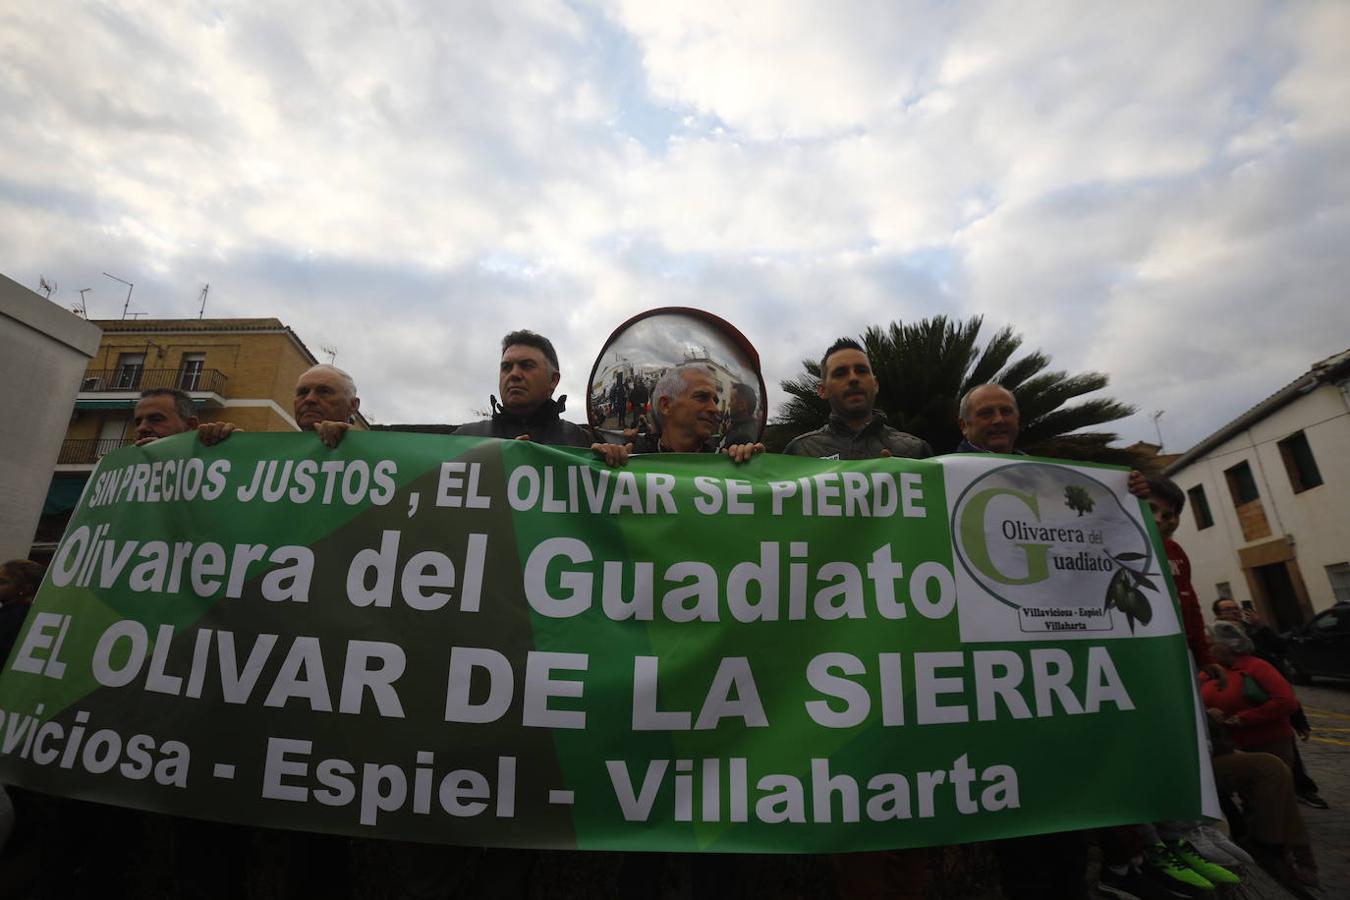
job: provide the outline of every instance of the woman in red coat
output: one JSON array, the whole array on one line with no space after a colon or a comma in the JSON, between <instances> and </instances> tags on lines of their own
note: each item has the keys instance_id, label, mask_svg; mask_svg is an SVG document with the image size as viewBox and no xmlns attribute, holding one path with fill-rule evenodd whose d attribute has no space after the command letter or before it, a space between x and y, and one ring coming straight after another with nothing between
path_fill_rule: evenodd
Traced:
<instances>
[{"instance_id":1,"label":"woman in red coat","mask_svg":"<svg viewBox=\"0 0 1350 900\"><path fill-rule=\"evenodd\" d=\"M1294 731L1289 717L1299 706L1292 686L1273 666L1252 654L1254 647L1244 630L1229 622L1221 621L1214 624L1211 654L1218 664L1206 667L1200 676L1200 694L1207 709L1220 711L1234 744L1243 751L1269 753L1278 757L1292 769L1294 765Z\"/></svg>"}]
</instances>

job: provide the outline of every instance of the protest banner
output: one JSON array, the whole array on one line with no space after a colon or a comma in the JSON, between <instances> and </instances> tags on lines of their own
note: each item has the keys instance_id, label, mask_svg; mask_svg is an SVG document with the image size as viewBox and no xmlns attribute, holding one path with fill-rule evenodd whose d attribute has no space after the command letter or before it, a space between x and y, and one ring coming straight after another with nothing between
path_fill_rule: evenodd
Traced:
<instances>
[{"instance_id":1,"label":"protest banner","mask_svg":"<svg viewBox=\"0 0 1350 900\"><path fill-rule=\"evenodd\" d=\"M721 456L647 455L610 470L586 453L515 442L424 435L349 433L336 451L305 435L237 435L209 450L188 434L107 455L92 476L0 682L0 780L72 797L226 821L421 841L564 848L693 851L823 852L943 844L1128 822L1195 817L1216 806L1173 589L1153 526L1126 490L1124 470L989 455L837 462L767 455L737 467Z\"/></svg>"}]
</instances>

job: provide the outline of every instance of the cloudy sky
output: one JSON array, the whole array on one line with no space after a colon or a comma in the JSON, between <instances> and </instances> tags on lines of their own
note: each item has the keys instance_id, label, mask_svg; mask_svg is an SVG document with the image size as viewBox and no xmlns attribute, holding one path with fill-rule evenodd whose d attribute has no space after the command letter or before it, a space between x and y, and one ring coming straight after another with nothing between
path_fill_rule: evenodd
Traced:
<instances>
[{"instance_id":1,"label":"cloudy sky","mask_svg":"<svg viewBox=\"0 0 1350 900\"><path fill-rule=\"evenodd\" d=\"M125 290L100 272L136 282L132 308L156 317L195 316L200 286L211 283L208 316L276 315L358 377L367 410L380 422L465 421L495 388L496 340L509 329L528 326L553 337L563 358L563 390L576 399L605 334L631 314L660 304L705 307L733 321L758 346L768 383L792 376L833 337L899 318L984 314L987 330L1010 323L1062 368L1107 371L1111 394L1143 411L1119 425L1125 439L1152 438L1155 409L1170 449L1182 449L1350 341L1350 3L1239 3L649 2L89 2L26 0L0 10L0 271L33 288L44 275L68 306L85 286L91 317L120 317Z\"/></svg>"}]
</instances>

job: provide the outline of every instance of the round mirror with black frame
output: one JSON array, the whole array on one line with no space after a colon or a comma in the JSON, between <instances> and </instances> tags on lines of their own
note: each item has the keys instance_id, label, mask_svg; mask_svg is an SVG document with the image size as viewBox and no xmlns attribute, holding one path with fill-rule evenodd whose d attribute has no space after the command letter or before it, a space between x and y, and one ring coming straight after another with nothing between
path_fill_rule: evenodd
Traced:
<instances>
[{"instance_id":1,"label":"round mirror with black frame","mask_svg":"<svg viewBox=\"0 0 1350 900\"><path fill-rule=\"evenodd\" d=\"M759 442L767 418L767 395L756 350L738 329L713 313L686 307L665 307L648 310L624 322L609 336L592 368L587 391L588 420L597 441L609 443L634 443L638 450L661 442L663 411L673 418L664 424L666 440L661 449L696 449L686 445L667 446L677 435L697 437L702 449L717 449L734 444ZM672 407L672 394L691 390L703 399L700 406Z\"/></svg>"}]
</instances>

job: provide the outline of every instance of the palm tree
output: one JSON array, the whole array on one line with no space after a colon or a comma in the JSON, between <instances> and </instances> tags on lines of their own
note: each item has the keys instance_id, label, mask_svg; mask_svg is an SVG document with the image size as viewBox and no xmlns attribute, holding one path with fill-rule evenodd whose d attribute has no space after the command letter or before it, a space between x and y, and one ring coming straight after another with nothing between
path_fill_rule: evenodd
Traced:
<instances>
[{"instance_id":1,"label":"palm tree","mask_svg":"<svg viewBox=\"0 0 1350 900\"><path fill-rule=\"evenodd\" d=\"M1108 376L1094 371L1071 376L1064 371L1047 371L1051 359L1039 350L1014 358L1023 341L1009 326L1001 329L979 348L980 316L957 322L938 316L912 324L894 322L884 329L873 325L861 338L880 384L876 405L892 426L924 438L938 454L953 451L960 439L957 419L959 398L974 385L995 382L1014 392L1021 414L1020 448L1034 455L1134 465L1137 461L1130 451L1108 446L1118 435L1090 429L1132 414L1136 409L1108 398L1094 398L1068 405L1070 401L1106 387ZM821 374L817 360L803 360L804 374L780 385L790 396L765 437L780 446L796 435L823 425L828 420L829 405L816 394Z\"/></svg>"}]
</instances>

